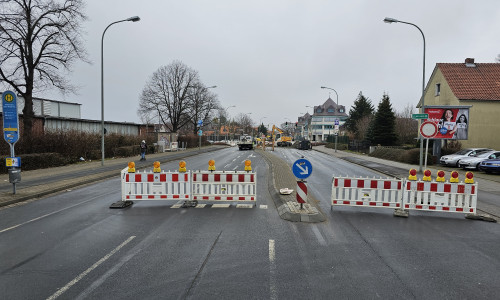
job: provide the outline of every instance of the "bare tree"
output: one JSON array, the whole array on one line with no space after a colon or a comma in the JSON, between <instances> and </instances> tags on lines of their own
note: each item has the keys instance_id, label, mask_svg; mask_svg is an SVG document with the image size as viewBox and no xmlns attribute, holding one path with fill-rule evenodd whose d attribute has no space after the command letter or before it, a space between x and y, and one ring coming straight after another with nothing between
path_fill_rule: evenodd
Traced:
<instances>
[{"instance_id":1,"label":"bare tree","mask_svg":"<svg viewBox=\"0 0 500 300\"><path fill-rule=\"evenodd\" d=\"M71 71L72 64L79 59L86 61L86 53L82 44L80 24L88 18L83 13L84 4L83 0L0 0L0 82L3 88L11 87L24 98L23 120L24 128L23 136L28 139L31 135L34 114L33 109L33 93L49 88L55 87L63 93L74 92L75 88L69 84L65 76L67 72Z\"/></svg>"},{"instance_id":2,"label":"bare tree","mask_svg":"<svg viewBox=\"0 0 500 300\"><path fill-rule=\"evenodd\" d=\"M252 128L253 122L251 118L250 118L248 114L241 113L237 116L236 120L237 124L238 124L239 128L242 132L240 133L247 134L252 134Z\"/></svg>"},{"instance_id":3,"label":"bare tree","mask_svg":"<svg viewBox=\"0 0 500 300\"><path fill-rule=\"evenodd\" d=\"M167 66L163 66L153 73L143 90L140 99L138 113L142 113L150 111L156 111L162 123L172 132L176 132L187 124L193 121L191 114L192 94L193 88L200 85L198 73L180 61L175 61Z\"/></svg>"},{"instance_id":4,"label":"bare tree","mask_svg":"<svg viewBox=\"0 0 500 300\"><path fill-rule=\"evenodd\" d=\"M373 115L369 114L362 117L358 120L356 121L355 125L357 129L357 131L355 134L355 138L359 140L363 140L367 139L368 132L373 119Z\"/></svg>"},{"instance_id":5,"label":"bare tree","mask_svg":"<svg viewBox=\"0 0 500 300\"><path fill-rule=\"evenodd\" d=\"M215 110L219 108L219 103L217 99L217 95L209 91L209 89L205 87L200 83L193 87L191 97L191 101L189 105L189 114L191 117L191 122L193 126L194 133L196 134L197 130L197 124L198 120L202 120L205 125L209 125L212 120L211 116L213 115Z\"/></svg>"},{"instance_id":6,"label":"bare tree","mask_svg":"<svg viewBox=\"0 0 500 300\"><path fill-rule=\"evenodd\" d=\"M403 144L411 144L415 142L415 140L418 136L418 120L412 119L412 115L414 112L414 108L411 104L407 104L401 112L396 112L396 132L399 141Z\"/></svg>"}]
</instances>

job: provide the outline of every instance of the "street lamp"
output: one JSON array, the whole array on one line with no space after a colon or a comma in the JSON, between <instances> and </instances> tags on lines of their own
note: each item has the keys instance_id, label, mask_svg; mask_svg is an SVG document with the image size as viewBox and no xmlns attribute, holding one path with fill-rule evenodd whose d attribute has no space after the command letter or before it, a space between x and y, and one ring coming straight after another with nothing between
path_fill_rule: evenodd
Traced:
<instances>
[{"instance_id":1,"label":"street lamp","mask_svg":"<svg viewBox=\"0 0 500 300\"><path fill-rule=\"evenodd\" d=\"M322 86L321 89L326 89L333 90L335 92L337 99L337 107L339 110L339 105L338 94L335 89L327 87ZM337 146L338 136L338 132L335 133L335 152L337 152ZM331 133L329 129L329 136L331 136Z\"/></svg>"},{"instance_id":2,"label":"street lamp","mask_svg":"<svg viewBox=\"0 0 500 300\"><path fill-rule=\"evenodd\" d=\"M103 47L104 37L107 30L111 25L122 22L129 21L135 22L140 21L140 17L136 16L134 16L127 19L122 20L114 22L108 25L103 32L101 42L101 136L102 134L101 144L102 158L101 165L104 166L105 153L104 148L104 130L105 132L104 125L104 74L103 51Z\"/></svg>"},{"instance_id":3,"label":"street lamp","mask_svg":"<svg viewBox=\"0 0 500 300\"><path fill-rule=\"evenodd\" d=\"M226 125L226 143L228 139L228 131L229 131L227 127L227 117L226 119L226 123L225 121ZM230 108L235 107L237 106L234 105L230 106L226 108L225 109L226 114L227 114L227 110Z\"/></svg>"},{"instance_id":4,"label":"street lamp","mask_svg":"<svg viewBox=\"0 0 500 300\"><path fill-rule=\"evenodd\" d=\"M425 82L425 58L426 46L425 37L423 31L416 25L412 23L402 21L392 18L385 17L383 21L386 23L401 23L411 25L417 28L420 32L422 36L423 40L423 73L422 86L421 105L419 110L420 114L424 112L424 104ZM422 172L423 152L423 137L420 133L420 151L419 168L419 172ZM419 118L419 126L420 124L421 120Z\"/></svg>"},{"instance_id":5,"label":"street lamp","mask_svg":"<svg viewBox=\"0 0 500 300\"><path fill-rule=\"evenodd\" d=\"M336 93L337 103L336 103L338 107L339 104L338 95L335 89L327 87L322 86L321 89L327 89L332 90Z\"/></svg>"}]
</instances>

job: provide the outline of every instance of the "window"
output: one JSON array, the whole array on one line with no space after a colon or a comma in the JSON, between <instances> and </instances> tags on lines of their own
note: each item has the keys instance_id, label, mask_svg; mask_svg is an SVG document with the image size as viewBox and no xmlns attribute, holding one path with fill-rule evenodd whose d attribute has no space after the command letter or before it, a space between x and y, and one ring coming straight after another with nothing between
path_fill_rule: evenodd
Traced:
<instances>
[{"instance_id":1,"label":"window","mask_svg":"<svg viewBox=\"0 0 500 300\"><path fill-rule=\"evenodd\" d=\"M323 112L322 111L321 108L317 108L316 112L319 113Z\"/></svg>"},{"instance_id":2,"label":"window","mask_svg":"<svg viewBox=\"0 0 500 300\"><path fill-rule=\"evenodd\" d=\"M342 109L341 107L339 110L340 113L343 113L344 111L343 107Z\"/></svg>"},{"instance_id":3,"label":"window","mask_svg":"<svg viewBox=\"0 0 500 300\"><path fill-rule=\"evenodd\" d=\"M435 96L439 96L440 94L440 83L437 83L435 89Z\"/></svg>"},{"instance_id":4,"label":"window","mask_svg":"<svg viewBox=\"0 0 500 300\"><path fill-rule=\"evenodd\" d=\"M328 108L328 113L334 113L335 111L335 109L333 108Z\"/></svg>"}]
</instances>

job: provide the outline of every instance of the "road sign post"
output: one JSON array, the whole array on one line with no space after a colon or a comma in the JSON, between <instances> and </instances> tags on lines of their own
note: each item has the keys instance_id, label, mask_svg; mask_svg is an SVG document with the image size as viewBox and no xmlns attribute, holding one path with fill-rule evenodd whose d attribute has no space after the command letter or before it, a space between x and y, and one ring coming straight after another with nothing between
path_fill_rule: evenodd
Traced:
<instances>
[{"instance_id":1,"label":"road sign post","mask_svg":"<svg viewBox=\"0 0 500 300\"><path fill-rule=\"evenodd\" d=\"M21 181L20 172L20 158L19 160L19 165L15 156L15 152L14 145L18 141L19 137L19 123L17 105L17 95L11 91L7 91L2 94L3 124L4 132L4 140L8 143L10 147L11 159L6 161L6 166L10 161L9 172L9 180L13 185L13 194L16 194L16 183ZM17 163L12 164L13 160Z\"/></svg>"},{"instance_id":2,"label":"road sign post","mask_svg":"<svg viewBox=\"0 0 500 300\"><path fill-rule=\"evenodd\" d=\"M432 122L428 121L421 123L420 129L420 133L427 141L426 140L425 158L424 169L426 169L427 165L427 156L429 143L429 139L435 136L438 132L438 128L436 124Z\"/></svg>"},{"instance_id":3,"label":"road sign post","mask_svg":"<svg viewBox=\"0 0 500 300\"><path fill-rule=\"evenodd\" d=\"M421 113L423 114L412 114L412 119L428 119L429 117L430 116L426 113Z\"/></svg>"},{"instance_id":4,"label":"road sign post","mask_svg":"<svg viewBox=\"0 0 500 300\"><path fill-rule=\"evenodd\" d=\"M305 203L307 199L307 188L306 181L303 180L307 178L311 175L313 169L311 164L307 159L302 158L297 160L293 163L292 170L293 174L299 179L300 179L297 183L297 191L296 195L297 199L297 202L301 204L301 209L303 209L303 203Z\"/></svg>"}]
</instances>

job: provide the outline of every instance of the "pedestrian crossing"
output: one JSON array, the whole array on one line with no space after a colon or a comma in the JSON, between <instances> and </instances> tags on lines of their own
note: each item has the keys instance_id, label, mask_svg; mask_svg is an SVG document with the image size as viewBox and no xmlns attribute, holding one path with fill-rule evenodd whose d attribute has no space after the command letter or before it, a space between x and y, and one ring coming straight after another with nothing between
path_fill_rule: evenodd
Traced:
<instances>
[{"instance_id":1,"label":"pedestrian crossing","mask_svg":"<svg viewBox=\"0 0 500 300\"><path fill-rule=\"evenodd\" d=\"M199 209L204 208L215 208L213 209L222 208L256 208L256 207L260 209L268 209L268 205L259 205L257 206L253 204L198 204L189 208L193 208ZM185 208L183 203L179 203L172 205L170 208L174 209Z\"/></svg>"}]
</instances>

